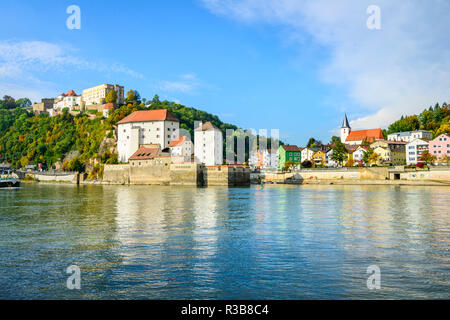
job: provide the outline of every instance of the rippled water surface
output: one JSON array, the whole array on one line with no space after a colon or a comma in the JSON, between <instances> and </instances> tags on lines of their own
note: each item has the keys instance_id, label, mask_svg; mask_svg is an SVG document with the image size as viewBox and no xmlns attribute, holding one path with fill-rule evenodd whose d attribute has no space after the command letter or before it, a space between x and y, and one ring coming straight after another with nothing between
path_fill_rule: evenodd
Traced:
<instances>
[{"instance_id":1,"label":"rippled water surface","mask_svg":"<svg viewBox=\"0 0 450 320\"><path fill-rule=\"evenodd\" d=\"M269 186L262 190L258 188L221 188L96 186L44 185L30 184L18 190L0 190L0 298L22 299L345 299L450 298L450 187L356 186ZM81 290L67 290L66 285L66 267L77 264L81 270ZM381 290L373 291L367 289L367 268L377 264L381 270Z\"/></svg>"}]
</instances>

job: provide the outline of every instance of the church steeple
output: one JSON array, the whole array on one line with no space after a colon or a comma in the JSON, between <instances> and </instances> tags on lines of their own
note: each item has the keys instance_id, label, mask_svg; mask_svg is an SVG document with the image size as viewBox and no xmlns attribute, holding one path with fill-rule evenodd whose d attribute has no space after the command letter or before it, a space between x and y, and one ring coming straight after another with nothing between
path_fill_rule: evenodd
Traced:
<instances>
[{"instance_id":1,"label":"church steeple","mask_svg":"<svg viewBox=\"0 0 450 320\"><path fill-rule=\"evenodd\" d=\"M347 138L349 135L351 131L351 126L350 128L349 122L347 118L346 113L345 115L340 132L341 140L342 143L345 143Z\"/></svg>"},{"instance_id":2,"label":"church steeple","mask_svg":"<svg viewBox=\"0 0 450 320\"><path fill-rule=\"evenodd\" d=\"M349 122L347 118L346 113L343 121L342 128L350 128Z\"/></svg>"}]
</instances>

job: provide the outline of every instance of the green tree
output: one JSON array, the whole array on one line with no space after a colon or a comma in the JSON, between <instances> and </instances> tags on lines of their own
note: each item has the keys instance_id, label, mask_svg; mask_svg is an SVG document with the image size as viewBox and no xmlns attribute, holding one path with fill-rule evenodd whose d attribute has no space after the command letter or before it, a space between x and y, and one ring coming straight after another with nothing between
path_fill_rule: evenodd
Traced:
<instances>
[{"instance_id":1,"label":"green tree","mask_svg":"<svg viewBox=\"0 0 450 320\"><path fill-rule=\"evenodd\" d=\"M333 151L330 158L337 163L342 165L343 161L347 158L348 153L343 143L339 142L333 147Z\"/></svg>"},{"instance_id":2,"label":"green tree","mask_svg":"<svg viewBox=\"0 0 450 320\"><path fill-rule=\"evenodd\" d=\"M31 103L30 99L26 98L21 98L16 101L16 106L20 108L30 108L32 105L32 101Z\"/></svg>"},{"instance_id":3,"label":"green tree","mask_svg":"<svg viewBox=\"0 0 450 320\"><path fill-rule=\"evenodd\" d=\"M289 170L293 167L294 163L291 161L286 161L284 167L284 171L288 171Z\"/></svg>"},{"instance_id":4,"label":"green tree","mask_svg":"<svg viewBox=\"0 0 450 320\"><path fill-rule=\"evenodd\" d=\"M362 161L363 159L363 161L366 165L369 164L369 160L372 155L374 152L375 151L371 148L369 148L363 155Z\"/></svg>"},{"instance_id":5,"label":"green tree","mask_svg":"<svg viewBox=\"0 0 450 320\"><path fill-rule=\"evenodd\" d=\"M160 105L161 103L161 102L158 95L156 93L152 100L152 104Z\"/></svg>"},{"instance_id":6,"label":"green tree","mask_svg":"<svg viewBox=\"0 0 450 320\"><path fill-rule=\"evenodd\" d=\"M338 143L341 143L341 138L337 136L332 136L330 143L330 144L334 145Z\"/></svg>"}]
</instances>

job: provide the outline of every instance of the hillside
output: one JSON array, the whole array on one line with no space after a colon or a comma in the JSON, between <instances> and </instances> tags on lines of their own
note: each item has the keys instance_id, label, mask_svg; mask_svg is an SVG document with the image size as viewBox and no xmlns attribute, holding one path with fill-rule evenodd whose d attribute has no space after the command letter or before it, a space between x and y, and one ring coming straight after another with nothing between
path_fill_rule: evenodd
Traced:
<instances>
[{"instance_id":1,"label":"hillside","mask_svg":"<svg viewBox=\"0 0 450 320\"><path fill-rule=\"evenodd\" d=\"M112 138L116 123L136 110L145 110L166 108L180 120L180 128L187 129L193 137L194 120L211 121L214 125L223 130L230 129L237 129L237 126L223 122L216 116L204 111L167 101L160 101L157 96L150 102L146 104L133 97L128 97L127 104L120 107L106 119L99 118L91 120L86 113L75 116L66 111L61 115L54 117L50 117L46 115L35 116L19 105L15 105L9 96L7 105L4 100L0 100L0 163L7 160L15 168L21 168L28 164L45 163L49 168L59 161L63 163L66 170L82 170L85 164L91 159L96 159L101 163L114 163L118 160L116 155L110 153L108 148L99 148L106 137ZM23 99L18 100L22 103Z\"/></svg>"},{"instance_id":2,"label":"hillside","mask_svg":"<svg viewBox=\"0 0 450 320\"><path fill-rule=\"evenodd\" d=\"M431 106L427 109L426 109L418 115L404 116L399 120L393 123L389 126L387 130L384 130L384 135L399 132L421 130L428 130L433 132L433 137L436 137L443 133L450 133L450 107L445 102L441 107L438 103L433 107Z\"/></svg>"}]
</instances>

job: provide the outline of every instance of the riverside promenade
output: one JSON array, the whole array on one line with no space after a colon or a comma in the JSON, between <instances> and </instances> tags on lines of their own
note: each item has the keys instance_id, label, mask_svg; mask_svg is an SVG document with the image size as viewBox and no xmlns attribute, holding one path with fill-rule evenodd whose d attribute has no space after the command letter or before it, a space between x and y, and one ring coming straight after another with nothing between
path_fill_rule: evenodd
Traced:
<instances>
[{"instance_id":1,"label":"riverside promenade","mask_svg":"<svg viewBox=\"0 0 450 320\"><path fill-rule=\"evenodd\" d=\"M292 172L273 172L251 173L251 179L252 183L258 183L268 181L276 183L291 184L350 184L357 185L361 184L394 185L450 185L450 167L435 167L419 169L415 168L406 168L403 166L395 167L347 168L332 168L310 169L293 170Z\"/></svg>"}]
</instances>

